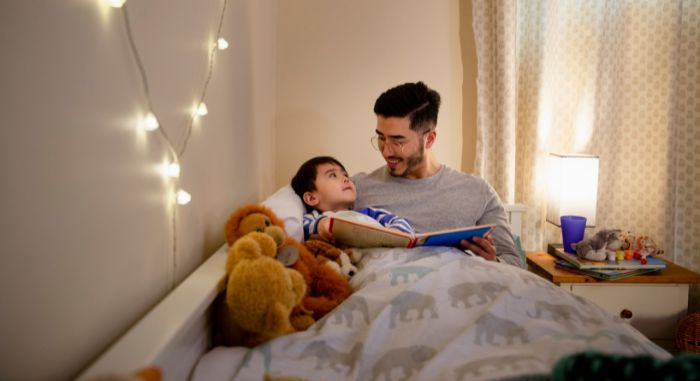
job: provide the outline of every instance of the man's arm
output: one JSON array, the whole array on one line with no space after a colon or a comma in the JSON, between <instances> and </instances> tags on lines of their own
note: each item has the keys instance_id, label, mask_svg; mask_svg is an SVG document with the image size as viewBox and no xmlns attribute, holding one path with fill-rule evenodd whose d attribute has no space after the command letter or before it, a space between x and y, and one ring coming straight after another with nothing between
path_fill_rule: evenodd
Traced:
<instances>
[{"instance_id":1,"label":"man's arm","mask_svg":"<svg viewBox=\"0 0 700 381\"><path fill-rule=\"evenodd\" d=\"M507 215L503 206L498 196L493 189L489 185L488 189L490 194L487 200L482 217L478 220L477 224L492 224L496 225L495 231L486 238L480 238L476 237L470 242L463 241L462 247L471 251L475 254L489 260L495 260L524 268L525 264L521 262L520 254L517 251L507 219Z\"/></svg>"}]
</instances>

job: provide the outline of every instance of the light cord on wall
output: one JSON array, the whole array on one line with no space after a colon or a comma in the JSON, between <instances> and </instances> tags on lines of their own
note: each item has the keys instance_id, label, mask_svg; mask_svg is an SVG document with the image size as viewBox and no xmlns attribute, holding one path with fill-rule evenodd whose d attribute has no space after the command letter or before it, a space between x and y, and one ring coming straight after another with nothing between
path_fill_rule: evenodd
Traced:
<instances>
[{"instance_id":1,"label":"light cord on wall","mask_svg":"<svg viewBox=\"0 0 700 381\"><path fill-rule=\"evenodd\" d=\"M219 50L225 49L228 47L228 43L224 39L220 37L227 3L227 0L224 0L220 14L214 45L213 43L210 48L208 72L202 88L200 97L197 104L198 106L197 110L192 114L185 132L186 132L182 147L178 154L179 158L184 155L190 136L195 117L199 114L199 110L203 105L205 111L207 106L204 106L204 100L208 86L212 76L215 54ZM226 44L222 45L221 40Z\"/></svg>"},{"instance_id":2,"label":"light cord on wall","mask_svg":"<svg viewBox=\"0 0 700 381\"><path fill-rule=\"evenodd\" d=\"M186 150L195 118L206 115L208 110L204 102L209 84L213 74L215 56L216 52L227 48L228 44L221 34L225 12L228 0L223 0L215 40L210 46L208 69L198 100L197 105L191 114L185 129L182 147L178 151L167 133L156 117L150 92L147 75L133 37L126 4L126 0L107 0L110 6L122 9L122 14L130 49L138 67L145 98L149 111L143 121L143 128L149 131L157 130L165 142L173 162L164 166L163 172L172 179L175 192L170 198L172 205L171 225L172 229L172 271L170 281L171 290L175 285L175 276L177 272L177 206L189 203L192 196L184 190L179 188L180 161Z\"/></svg>"}]
</instances>

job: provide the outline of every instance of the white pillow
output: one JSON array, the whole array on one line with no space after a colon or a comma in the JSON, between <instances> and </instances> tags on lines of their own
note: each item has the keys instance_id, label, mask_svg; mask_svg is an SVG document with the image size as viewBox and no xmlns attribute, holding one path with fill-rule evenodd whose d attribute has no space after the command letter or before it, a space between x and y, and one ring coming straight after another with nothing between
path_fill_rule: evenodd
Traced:
<instances>
[{"instance_id":1,"label":"white pillow","mask_svg":"<svg viewBox=\"0 0 700 381\"><path fill-rule=\"evenodd\" d=\"M291 185L286 185L278 190L261 203L270 208L278 217L284 221L286 233L300 242L304 241L303 226L303 216L305 212L305 207L300 197L294 191Z\"/></svg>"}]
</instances>

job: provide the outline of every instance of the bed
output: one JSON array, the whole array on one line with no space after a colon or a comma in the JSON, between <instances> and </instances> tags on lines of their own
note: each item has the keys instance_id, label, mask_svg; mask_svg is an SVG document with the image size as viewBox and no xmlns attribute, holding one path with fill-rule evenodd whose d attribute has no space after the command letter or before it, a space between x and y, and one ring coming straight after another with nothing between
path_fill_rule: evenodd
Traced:
<instances>
[{"instance_id":1,"label":"bed","mask_svg":"<svg viewBox=\"0 0 700 381\"><path fill-rule=\"evenodd\" d=\"M365 249L351 284L355 291L346 301L306 331L283 336L253 349L213 346L212 304L224 287L224 265L228 248L224 245L80 375L79 379L88 380L100 374L132 371L152 364L162 368L163 380L262 380L267 375L275 377L294 377L313 380L405 380L440 380L522 379L550 373L555 363L564 356L583 351L597 351L620 355L644 354L662 361L672 356L650 341L630 325L589 301L566 291L523 269L470 256L454 248ZM519 233L523 206L510 204L506 207L513 232ZM274 201L267 204L275 209Z\"/></svg>"}]
</instances>

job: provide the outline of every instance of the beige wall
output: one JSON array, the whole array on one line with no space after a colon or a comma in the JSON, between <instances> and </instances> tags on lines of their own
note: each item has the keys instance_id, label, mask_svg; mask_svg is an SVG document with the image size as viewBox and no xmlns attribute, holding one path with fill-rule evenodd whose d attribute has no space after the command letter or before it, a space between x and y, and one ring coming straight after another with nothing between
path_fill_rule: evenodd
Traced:
<instances>
[{"instance_id":1,"label":"beige wall","mask_svg":"<svg viewBox=\"0 0 700 381\"><path fill-rule=\"evenodd\" d=\"M155 170L169 155L159 135L141 132L133 127L146 111L139 75L129 49L119 11L92 0L41 1L15 0L0 2L0 37L4 53L0 65L0 111L4 118L0 132L1 220L0 311L0 379L71 379L222 243L222 226L229 213L243 203L259 201L290 178L300 163L315 154L335 154L352 172L372 170L383 162L368 143L376 122L371 110L375 99L386 88L408 81L423 80L443 95L436 152L440 160L455 168L470 167L462 125L473 119L462 84L474 83L473 78L462 80L465 12L459 1L379 0L346 1L310 0L229 0L223 32L232 47L217 56L215 70L206 100L210 113L196 124L182 160L181 185L194 196L190 205L177 208L177 254L173 255L172 210L167 198L173 184ZM147 72L155 110L175 144L182 144L184 124L205 78L207 41L214 36L220 1L129 1L128 5L133 32Z\"/></svg>"},{"instance_id":2,"label":"beige wall","mask_svg":"<svg viewBox=\"0 0 700 381\"><path fill-rule=\"evenodd\" d=\"M138 73L128 47L119 11L92 0L41 1L37 0L0 1L0 37L3 50L0 62L0 114L3 118L0 134L0 212L2 246L0 276L0 380L65 380L73 377L170 290L172 283L182 280L194 267L223 243L222 227L228 214L242 202L254 202L271 190L273 158L270 142L274 129L274 1L230 1L223 31L232 47L219 56L206 100L210 113L196 124L182 160L182 184L194 197L189 205L178 208L177 253L173 258L172 213L167 198L171 185L155 169L169 155L157 133L140 133L134 126L146 110ZM128 2L134 35L148 74L155 109L168 133L177 142L181 142L188 112L203 84L207 63L207 41L213 37L221 1L185 1L155 0Z\"/></svg>"},{"instance_id":3,"label":"beige wall","mask_svg":"<svg viewBox=\"0 0 700 381\"><path fill-rule=\"evenodd\" d=\"M370 171L383 164L380 154L371 148L369 140L377 123L372 109L378 95L390 87L406 82L423 81L440 92L443 102L438 123L438 139L435 151L440 161L458 169L462 166L462 71L459 28L459 0L453 0L363 0L353 1L296 0L279 2L277 41L278 45L277 78L277 141L276 186L288 183L300 164L312 156L326 154L334 156L344 163L349 172Z\"/></svg>"}]
</instances>

